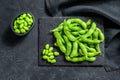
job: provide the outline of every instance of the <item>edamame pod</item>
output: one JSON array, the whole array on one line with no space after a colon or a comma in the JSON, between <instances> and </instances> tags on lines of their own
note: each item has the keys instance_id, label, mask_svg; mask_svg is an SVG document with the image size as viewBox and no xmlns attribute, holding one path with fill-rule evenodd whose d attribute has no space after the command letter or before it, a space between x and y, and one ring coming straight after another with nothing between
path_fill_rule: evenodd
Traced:
<instances>
[{"instance_id":1,"label":"edamame pod","mask_svg":"<svg viewBox=\"0 0 120 80\"><path fill-rule=\"evenodd\" d=\"M68 30L68 26L66 21L64 21L64 31L65 35L69 38L70 41L76 41L76 39Z\"/></svg>"},{"instance_id":2,"label":"edamame pod","mask_svg":"<svg viewBox=\"0 0 120 80\"><path fill-rule=\"evenodd\" d=\"M70 57L77 57L78 55L78 44L76 40L74 43L73 41L73 47L72 51L70 55Z\"/></svg>"},{"instance_id":3,"label":"edamame pod","mask_svg":"<svg viewBox=\"0 0 120 80\"><path fill-rule=\"evenodd\" d=\"M57 31L53 32L53 33L56 39L58 39L62 41L62 43L65 43L64 39L62 37L58 31Z\"/></svg>"},{"instance_id":4,"label":"edamame pod","mask_svg":"<svg viewBox=\"0 0 120 80\"><path fill-rule=\"evenodd\" d=\"M72 45L68 38L64 35L63 36L63 37L66 43L66 51L65 55L68 56L70 55L72 47Z\"/></svg>"},{"instance_id":5,"label":"edamame pod","mask_svg":"<svg viewBox=\"0 0 120 80\"><path fill-rule=\"evenodd\" d=\"M86 23L80 19L79 18L75 18L73 19L69 19L68 18L67 23L71 24L74 23L79 23L82 27L84 29L88 28L87 27Z\"/></svg>"},{"instance_id":6,"label":"edamame pod","mask_svg":"<svg viewBox=\"0 0 120 80\"><path fill-rule=\"evenodd\" d=\"M61 40L59 39L57 39L57 44L62 52L65 54L66 53L66 49Z\"/></svg>"}]
</instances>

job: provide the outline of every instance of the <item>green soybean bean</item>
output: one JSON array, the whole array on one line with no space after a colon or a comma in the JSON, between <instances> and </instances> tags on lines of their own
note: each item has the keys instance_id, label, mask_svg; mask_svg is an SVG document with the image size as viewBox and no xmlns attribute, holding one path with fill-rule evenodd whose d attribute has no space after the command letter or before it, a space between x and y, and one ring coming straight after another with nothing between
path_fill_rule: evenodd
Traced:
<instances>
[{"instance_id":1,"label":"green soybean bean","mask_svg":"<svg viewBox=\"0 0 120 80\"><path fill-rule=\"evenodd\" d=\"M58 31L62 31L63 27L63 23L62 23L58 25L59 26L54 29L50 31L53 31L51 32Z\"/></svg>"},{"instance_id":2,"label":"green soybean bean","mask_svg":"<svg viewBox=\"0 0 120 80\"><path fill-rule=\"evenodd\" d=\"M49 56L53 56L54 54L55 53L51 52L50 51Z\"/></svg>"},{"instance_id":3,"label":"green soybean bean","mask_svg":"<svg viewBox=\"0 0 120 80\"><path fill-rule=\"evenodd\" d=\"M55 58L55 57L53 55L48 58L53 59Z\"/></svg>"},{"instance_id":4,"label":"green soybean bean","mask_svg":"<svg viewBox=\"0 0 120 80\"><path fill-rule=\"evenodd\" d=\"M32 15L29 13L27 13L27 16L30 18L32 18Z\"/></svg>"},{"instance_id":5,"label":"green soybean bean","mask_svg":"<svg viewBox=\"0 0 120 80\"><path fill-rule=\"evenodd\" d=\"M77 57L78 55L78 44L76 40L74 43L73 41L73 48L71 52L70 57Z\"/></svg>"},{"instance_id":6,"label":"green soybean bean","mask_svg":"<svg viewBox=\"0 0 120 80\"><path fill-rule=\"evenodd\" d=\"M53 47L50 47L48 51L50 54L53 50Z\"/></svg>"},{"instance_id":7,"label":"green soybean bean","mask_svg":"<svg viewBox=\"0 0 120 80\"><path fill-rule=\"evenodd\" d=\"M64 39L62 37L58 31L57 31L53 32L53 33L56 39L58 39L62 41L62 43L65 43Z\"/></svg>"},{"instance_id":8,"label":"green soybean bean","mask_svg":"<svg viewBox=\"0 0 120 80\"><path fill-rule=\"evenodd\" d=\"M45 49L43 49L42 53L44 56L45 52Z\"/></svg>"},{"instance_id":9,"label":"green soybean bean","mask_svg":"<svg viewBox=\"0 0 120 80\"><path fill-rule=\"evenodd\" d=\"M69 19L68 18L67 23L71 24L74 23L79 23L82 27L84 29L88 28L87 27L86 23L80 19L79 18L75 18L73 19Z\"/></svg>"},{"instance_id":10,"label":"green soybean bean","mask_svg":"<svg viewBox=\"0 0 120 80\"><path fill-rule=\"evenodd\" d=\"M80 47L80 48L85 56L85 60L86 59L88 58L87 54L87 50L84 44L80 42L78 42L78 43Z\"/></svg>"},{"instance_id":11,"label":"green soybean bean","mask_svg":"<svg viewBox=\"0 0 120 80\"><path fill-rule=\"evenodd\" d=\"M65 54L66 53L66 49L61 40L59 39L57 39L57 44L62 52Z\"/></svg>"},{"instance_id":12,"label":"green soybean bean","mask_svg":"<svg viewBox=\"0 0 120 80\"><path fill-rule=\"evenodd\" d=\"M85 32L87 33L82 36L84 37L88 37L89 36L95 31L96 27L96 23L94 22L93 22L90 29L89 28L88 32Z\"/></svg>"},{"instance_id":13,"label":"green soybean bean","mask_svg":"<svg viewBox=\"0 0 120 80\"><path fill-rule=\"evenodd\" d=\"M76 38L71 34L72 33L68 31L68 26L66 21L64 21L64 31L65 35L69 38L70 41L76 41Z\"/></svg>"},{"instance_id":14,"label":"green soybean bean","mask_svg":"<svg viewBox=\"0 0 120 80\"><path fill-rule=\"evenodd\" d=\"M15 29L15 33L19 34L20 32L20 30L19 29Z\"/></svg>"},{"instance_id":15,"label":"green soybean bean","mask_svg":"<svg viewBox=\"0 0 120 80\"><path fill-rule=\"evenodd\" d=\"M68 56L70 55L72 47L72 44L69 40L64 34L63 37L66 43L66 51L65 55Z\"/></svg>"},{"instance_id":16,"label":"green soybean bean","mask_svg":"<svg viewBox=\"0 0 120 80\"><path fill-rule=\"evenodd\" d=\"M30 29L27 27L22 27L27 31Z\"/></svg>"},{"instance_id":17,"label":"green soybean bean","mask_svg":"<svg viewBox=\"0 0 120 80\"><path fill-rule=\"evenodd\" d=\"M97 27L99 37L102 43L104 40L104 35L100 29L98 28Z\"/></svg>"},{"instance_id":18,"label":"green soybean bean","mask_svg":"<svg viewBox=\"0 0 120 80\"><path fill-rule=\"evenodd\" d=\"M45 55L48 55L49 51L47 50L45 50Z\"/></svg>"},{"instance_id":19,"label":"green soybean bean","mask_svg":"<svg viewBox=\"0 0 120 80\"><path fill-rule=\"evenodd\" d=\"M50 47L49 43L48 45L47 43L45 46L45 50L46 48L48 50Z\"/></svg>"},{"instance_id":20,"label":"green soybean bean","mask_svg":"<svg viewBox=\"0 0 120 80\"><path fill-rule=\"evenodd\" d=\"M20 32L24 34L25 33L27 32L23 29L20 29Z\"/></svg>"},{"instance_id":21,"label":"green soybean bean","mask_svg":"<svg viewBox=\"0 0 120 80\"><path fill-rule=\"evenodd\" d=\"M56 56L59 56L59 52L54 51L56 52L52 53Z\"/></svg>"},{"instance_id":22,"label":"green soybean bean","mask_svg":"<svg viewBox=\"0 0 120 80\"><path fill-rule=\"evenodd\" d=\"M48 58L49 57L45 55L41 57L43 58L41 59L47 60Z\"/></svg>"},{"instance_id":23,"label":"green soybean bean","mask_svg":"<svg viewBox=\"0 0 120 80\"><path fill-rule=\"evenodd\" d=\"M51 61L52 64L56 63L56 60L54 59L52 60Z\"/></svg>"}]
</instances>

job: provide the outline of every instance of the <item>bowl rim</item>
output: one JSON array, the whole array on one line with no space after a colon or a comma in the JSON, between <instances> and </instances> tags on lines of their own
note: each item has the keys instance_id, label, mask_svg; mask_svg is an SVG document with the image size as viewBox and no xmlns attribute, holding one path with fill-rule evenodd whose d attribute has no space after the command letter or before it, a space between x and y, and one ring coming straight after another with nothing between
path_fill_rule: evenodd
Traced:
<instances>
[{"instance_id":1,"label":"bowl rim","mask_svg":"<svg viewBox=\"0 0 120 80\"><path fill-rule=\"evenodd\" d=\"M13 19L11 23L11 28L13 33L18 36L24 36L28 34L32 29L34 25L35 21L35 19L34 15L30 12L24 11L26 12L21 12L16 15ZM28 30L25 34L19 34L15 33L13 26L14 22L18 16L22 15L23 14L25 13L28 13L32 15L33 19L33 25L32 23L30 30L29 28L29 32Z\"/></svg>"}]
</instances>

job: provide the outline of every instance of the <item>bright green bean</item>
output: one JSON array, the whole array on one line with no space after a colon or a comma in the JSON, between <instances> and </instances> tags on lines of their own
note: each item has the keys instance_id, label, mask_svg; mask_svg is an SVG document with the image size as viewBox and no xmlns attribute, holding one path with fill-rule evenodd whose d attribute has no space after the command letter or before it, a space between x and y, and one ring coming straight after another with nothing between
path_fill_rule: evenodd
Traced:
<instances>
[{"instance_id":1,"label":"bright green bean","mask_svg":"<svg viewBox=\"0 0 120 80\"><path fill-rule=\"evenodd\" d=\"M78 44L76 40L74 43L73 41L73 48L71 52L70 57L77 57L78 55Z\"/></svg>"},{"instance_id":2,"label":"bright green bean","mask_svg":"<svg viewBox=\"0 0 120 80\"><path fill-rule=\"evenodd\" d=\"M57 44L62 52L65 54L66 53L66 49L61 40L59 39L57 39Z\"/></svg>"},{"instance_id":3,"label":"bright green bean","mask_svg":"<svg viewBox=\"0 0 120 80\"><path fill-rule=\"evenodd\" d=\"M72 47L72 45L68 38L64 35L63 36L63 37L66 43L66 51L65 55L68 56L70 55Z\"/></svg>"}]
</instances>

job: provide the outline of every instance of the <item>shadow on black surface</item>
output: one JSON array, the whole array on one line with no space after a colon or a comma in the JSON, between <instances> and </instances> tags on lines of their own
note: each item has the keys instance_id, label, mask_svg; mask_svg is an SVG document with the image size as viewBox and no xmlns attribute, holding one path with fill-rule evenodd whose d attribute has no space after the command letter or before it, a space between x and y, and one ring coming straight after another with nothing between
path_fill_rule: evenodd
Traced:
<instances>
[{"instance_id":1,"label":"shadow on black surface","mask_svg":"<svg viewBox=\"0 0 120 80\"><path fill-rule=\"evenodd\" d=\"M4 33L2 37L3 43L8 46L14 46L21 43L19 42L23 42L21 41L26 37L24 36L16 36L12 31L10 26L8 26L8 27Z\"/></svg>"}]
</instances>

